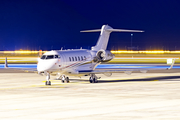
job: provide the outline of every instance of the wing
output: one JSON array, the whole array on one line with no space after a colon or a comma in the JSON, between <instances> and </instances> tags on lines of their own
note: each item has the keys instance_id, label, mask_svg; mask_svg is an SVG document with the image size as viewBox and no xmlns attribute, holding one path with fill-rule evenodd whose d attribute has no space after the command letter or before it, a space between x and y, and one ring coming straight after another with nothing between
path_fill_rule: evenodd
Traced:
<instances>
[{"instance_id":1,"label":"wing","mask_svg":"<svg viewBox=\"0 0 180 120\"><path fill-rule=\"evenodd\" d=\"M135 71L139 71L143 73L146 73L147 71L154 70L168 70L172 69L173 66L175 62L175 58L169 67L157 68L138 68L130 69L132 68L128 69L123 69L125 68L121 69L117 68L119 69L102 69L88 70L79 71L79 74L99 74L110 73L114 73L125 72L127 74L131 74L131 72Z\"/></svg>"},{"instance_id":2,"label":"wing","mask_svg":"<svg viewBox=\"0 0 180 120\"><path fill-rule=\"evenodd\" d=\"M31 72L37 72L37 68L28 68L24 67L28 65L27 64L21 65L21 67L18 66L20 65L16 66L17 65L13 66L11 64L11 67L8 67L7 56L5 59L4 69L9 70L18 71Z\"/></svg>"},{"instance_id":3,"label":"wing","mask_svg":"<svg viewBox=\"0 0 180 120\"><path fill-rule=\"evenodd\" d=\"M2 68L1 70L9 71L14 72L26 72L37 73L37 69L35 68L10 68L6 67L8 68Z\"/></svg>"}]
</instances>

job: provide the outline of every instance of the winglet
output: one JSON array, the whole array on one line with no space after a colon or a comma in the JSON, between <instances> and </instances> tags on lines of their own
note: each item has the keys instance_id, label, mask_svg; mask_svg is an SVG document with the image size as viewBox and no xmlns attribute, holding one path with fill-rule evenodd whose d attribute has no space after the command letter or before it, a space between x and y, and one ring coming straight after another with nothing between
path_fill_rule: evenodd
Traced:
<instances>
[{"instance_id":1,"label":"winglet","mask_svg":"<svg viewBox=\"0 0 180 120\"><path fill-rule=\"evenodd\" d=\"M5 63L4 67L7 68L8 68L7 56L5 59Z\"/></svg>"},{"instance_id":2,"label":"winglet","mask_svg":"<svg viewBox=\"0 0 180 120\"><path fill-rule=\"evenodd\" d=\"M172 59L172 62L170 67L166 69L168 69L168 70L172 69L173 65L174 67L175 59Z\"/></svg>"}]
</instances>

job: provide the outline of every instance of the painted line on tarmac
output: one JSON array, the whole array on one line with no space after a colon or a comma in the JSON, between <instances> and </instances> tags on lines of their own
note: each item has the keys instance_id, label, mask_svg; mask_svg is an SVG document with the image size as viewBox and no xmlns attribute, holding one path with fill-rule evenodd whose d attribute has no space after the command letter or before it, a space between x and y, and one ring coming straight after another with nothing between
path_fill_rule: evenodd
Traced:
<instances>
[{"instance_id":1,"label":"painted line on tarmac","mask_svg":"<svg viewBox=\"0 0 180 120\"><path fill-rule=\"evenodd\" d=\"M57 84L52 83L55 84L50 86L46 85L34 85L26 86L14 87L0 88L0 92L2 90L9 90L22 89L35 88L40 88L38 87L42 88L68 88L66 87L62 87L65 85L61 84ZM58 87L56 86L58 85Z\"/></svg>"}]
</instances>

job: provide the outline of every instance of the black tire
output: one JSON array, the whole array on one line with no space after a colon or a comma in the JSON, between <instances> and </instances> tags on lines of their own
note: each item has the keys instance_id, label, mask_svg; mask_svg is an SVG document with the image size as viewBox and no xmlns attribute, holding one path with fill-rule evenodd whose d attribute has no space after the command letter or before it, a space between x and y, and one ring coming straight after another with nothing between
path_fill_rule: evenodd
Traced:
<instances>
[{"instance_id":1,"label":"black tire","mask_svg":"<svg viewBox=\"0 0 180 120\"><path fill-rule=\"evenodd\" d=\"M66 77L66 80L68 84L69 82L69 77Z\"/></svg>"},{"instance_id":2,"label":"black tire","mask_svg":"<svg viewBox=\"0 0 180 120\"><path fill-rule=\"evenodd\" d=\"M64 83L64 80L62 80L62 83Z\"/></svg>"},{"instance_id":3,"label":"black tire","mask_svg":"<svg viewBox=\"0 0 180 120\"><path fill-rule=\"evenodd\" d=\"M93 83L98 83L98 80L94 78L93 79Z\"/></svg>"},{"instance_id":4,"label":"black tire","mask_svg":"<svg viewBox=\"0 0 180 120\"><path fill-rule=\"evenodd\" d=\"M93 83L92 77L90 77L89 80L90 83Z\"/></svg>"},{"instance_id":5,"label":"black tire","mask_svg":"<svg viewBox=\"0 0 180 120\"><path fill-rule=\"evenodd\" d=\"M92 82L93 84L93 80L89 80L91 84Z\"/></svg>"},{"instance_id":6,"label":"black tire","mask_svg":"<svg viewBox=\"0 0 180 120\"><path fill-rule=\"evenodd\" d=\"M46 80L45 85L48 85L48 81L47 82Z\"/></svg>"},{"instance_id":7,"label":"black tire","mask_svg":"<svg viewBox=\"0 0 180 120\"><path fill-rule=\"evenodd\" d=\"M48 85L51 85L51 81L49 81Z\"/></svg>"},{"instance_id":8,"label":"black tire","mask_svg":"<svg viewBox=\"0 0 180 120\"><path fill-rule=\"evenodd\" d=\"M47 85L51 85L51 81L49 81L48 80Z\"/></svg>"},{"instance_id":9,"label":"black tire","mask_svg":"<svg viewBox=\"0 0 180 120\"><path fill-rule=\"evenodd\" d=\"M45 85L51 85L51 81L47 81L46 80Z\"/></svg>"},{"instance_id":10,"label":"black tire","mask_svg":"<svg viewBox=\"0 0 180 120\"><path fill-rule=\"evenodd\" d=\"M96 79L94 77L93 79L93 83L96 83Z\"/></svg>"}]
</instances>

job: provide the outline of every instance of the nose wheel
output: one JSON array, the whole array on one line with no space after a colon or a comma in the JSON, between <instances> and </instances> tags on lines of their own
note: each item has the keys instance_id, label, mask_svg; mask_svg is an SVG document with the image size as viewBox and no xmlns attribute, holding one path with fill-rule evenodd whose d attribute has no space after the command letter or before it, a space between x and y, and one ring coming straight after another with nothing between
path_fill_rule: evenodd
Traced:
<instances>
[{"instance_id":1,"label":"nose wheel","mask_svg":"<svg viewBox=\"0 0 180 120\"><path fill-rule=\"evenodd\" d=\"M59 75L58 79L61 79L62 81L62 83L69 83L70 81L69 82L69 77L65 77L65 75ZM49 80L50 78L50 73L49 72L45 72L46 78L45 86L46 85L51 85L51 81Z\"/></svg>"},{"instance_id":2,"label":"nose wheel","mask_svg":"<svg viewBox=\"0 0 180 120\"><path fill-rule=\"evenodd\" d=\"M46 80L45 85L51 85L51 81L47 81Z\"/></svg>"}]
</instances>

